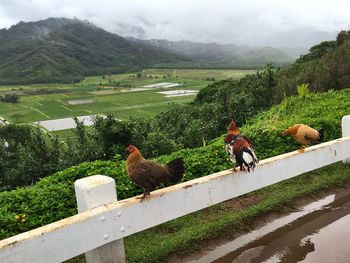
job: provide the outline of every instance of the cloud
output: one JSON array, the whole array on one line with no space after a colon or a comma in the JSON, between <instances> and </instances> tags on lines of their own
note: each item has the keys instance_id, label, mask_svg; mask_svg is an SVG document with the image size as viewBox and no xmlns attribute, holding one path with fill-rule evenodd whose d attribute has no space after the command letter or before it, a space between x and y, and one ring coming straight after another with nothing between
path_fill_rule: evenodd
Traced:
<instances>
[{"instance_id":1,"label":"cloud","mask_svg":"<svg viewBox=\"0 0 350 263\"><path fill-rule=\"evenodd\" d=\"M307 32L319 32L320 37L334 37L335 32L348 28L350 24L350 17L347 12L350 8L350 2L343 0L311 0L305 1L299 0L289 1L267 0L263 1L257 0L234 1L230 0L154 0L150 1L142 0L101 0L97 1L85 0L16 0L12 1L0 0L0 28L9 26L20 21L33 21L50 17L64 17L86 19L107 30L125 36L131 36L148 39L153 38L175 40L188 40L202 42L209 42L230 43L254 45L287 45L289 41L285 40L290 32L297 38L299 32L304 32L299 38L309 38ZM300 43L307 42L307 39L294 39L292 42Z\"/></svg>"}]
</instances>

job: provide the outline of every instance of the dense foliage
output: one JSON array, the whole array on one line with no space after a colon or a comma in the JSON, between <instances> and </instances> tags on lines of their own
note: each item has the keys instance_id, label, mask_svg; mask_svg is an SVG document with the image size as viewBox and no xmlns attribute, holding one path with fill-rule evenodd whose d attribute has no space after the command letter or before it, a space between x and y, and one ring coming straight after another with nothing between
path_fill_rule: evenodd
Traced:
<instances>
[{"instance_id":1,"label":"dense foliage","mask_svg":"<svg viewBox=\"0 0 350 263\"><path fill-rule=\"evenodd\" d=\"M44 134L39 128L35 129L28 126L6 125L0 129L0 190L9 189L20 186L29 185L37 181L38 179L70 166L77 163L78 160L74 157L70 147L56 137L51 137Z\"/></svg>"},{"instance_id":2,"label":"dense foliage","mask_svg":"<svg viewBox=\"0 0 350 263\"><path fill-rule=\"evenodd\" d=\"M164 64L188 60L158 48L130 41L115 34L110 33L87 22L75 19L55 18L50 18L42 21L25 23L21 22L8 29L0 29L0 84L61 83L65 82L72 83L79 81L85 75L94 75L108 73L119 73L129 71L135 71L162 63Z\"/></svg>"},{"instance_id":3,"label":"dense foliage","mask_svg":"<svg viewBox=\"0 0 350 263\"><path fill-rule=\"evenodd\" d=\"M73 184L76 179L95 174L102 174L113 177L117 183L118 198L123 199L141 193L140 189L132 183L126 174L125 162L120 160L120 156L117 156L118 161L99 161L81 164L43 179L31 187L0 193L0 237L4 238L74 214L76 209ZM299 97L291 97L286 99L279 105L272 107L269 111L259 114L240 129L253 140L255 149L259 158L262 159L297 149L299 145L289 137L280 136L283 130L296 122L301 122L316 128L323 127L325 131L325 141L341 137L341 117L350 113L350 89L340 91L330 91L326 93L310 94L303 98ZM189 180L210 174L231 167L231 164L227 161L223 145L223 136L204 147L180 150L156 159L164 164L177 157L182 157L185 162L186 171L184 180Z\"/></svg>"},{"instance_id":4,"label":"dense foliage","mask_svg":"<svg viewBox=\"0 0 350 263\"><path fill-rule=\"evenodd\" d=\"M293 95L297 93L295 87L303 83L308 83L311 91L315 92L316 91L321 92L330 89L334 89L336 90L350 87L350 31L341 31L338 35L336 41L326 41L314 46L310 48L310 52L299 59L296 62L289 66L280 70L277 79L277 97L282 98L286 95Z\"/></svg>"},{"instance_id":5,"label":"dense foliage","mask_svg":"<svg viewBox=\"0 0 350 263\"><path fill-rule=\"evenodd\" d=\"M87 161L102 160L112 160L116 154L122 158L126 158L126 153L125 148L131 143L137 145L146 157L153 157L172 152L182 148L173 139L169 138L167 134L159 132L153 127L154 123L150 120L137 118L131 118L127 121L120 121L112 115L108 115L105 117L96 117L93 127L88 129L80 122L76 119L77 127L75 131L76 135L75 139L63 139L57 136L47 133L36 127L20 125L7 125L0 128L0 191L32 184L41 178L71 166L77 164Z\"/></svg>"}]
</instances>

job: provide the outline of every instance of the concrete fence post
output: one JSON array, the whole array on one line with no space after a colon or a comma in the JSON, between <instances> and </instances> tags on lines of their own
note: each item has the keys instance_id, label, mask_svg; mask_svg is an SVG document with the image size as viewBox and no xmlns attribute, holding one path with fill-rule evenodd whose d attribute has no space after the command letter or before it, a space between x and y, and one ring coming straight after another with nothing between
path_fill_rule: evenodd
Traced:
<instances>
[{"instance_id":1,"label":"concrete fence post","mask_svg":"<svg viewBox=\"0 0 350 263\"><path fill-rule=\"evenodd\" d=\"M75 191L77 203L78 211L80 213L103 205L109 203L117 201L117 197L115 181L114 179L106 176L100 175L95 175L80 179L75 182ZM125 256L123 240L116 240L92 250L85 253L86 261L88 263L125 263Z\"/></svg>"},{"instance_id":2,"label":"concrete fence post","mask_svg":"<svg viewBox=\"0 0 350 263\"><path fill-rule=\"evenodd\" d=\"M342 137L346 137L350 136L350 115L346 115L348 116L343 116L342 121ZM350 164L350 148L349 150L349 158L348 158L344 160L343 159L343 163Z\"/></svg>"}]
</instances>

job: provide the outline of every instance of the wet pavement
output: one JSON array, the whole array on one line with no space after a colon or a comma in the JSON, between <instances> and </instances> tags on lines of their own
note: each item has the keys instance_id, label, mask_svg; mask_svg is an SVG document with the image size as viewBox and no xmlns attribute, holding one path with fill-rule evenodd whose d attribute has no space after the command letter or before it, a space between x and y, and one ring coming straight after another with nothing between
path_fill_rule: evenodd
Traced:
<instances>
[{"instance_id":1,"label":"wet pavement","mask_svg":"<svg viewBox=\"0 0 350 263\"><path fill-rule=\"evenodd\" d=\"M249 233L222 244L209 248L204 252L196 256L178 261L196 263L201 262L205 263L209 262L218 263L261 263L259 262L272 263L282 262L333 263L350 263L350 188L335 194L329 195L322 199L300 208L296 211L276 219Z\"/></svg>"}]
</instances>

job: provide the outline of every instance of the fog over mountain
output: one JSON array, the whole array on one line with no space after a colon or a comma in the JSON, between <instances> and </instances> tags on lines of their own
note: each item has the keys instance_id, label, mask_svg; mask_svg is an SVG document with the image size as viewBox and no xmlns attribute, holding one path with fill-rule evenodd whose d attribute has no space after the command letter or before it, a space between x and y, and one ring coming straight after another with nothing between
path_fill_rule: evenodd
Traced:
<instances>
[{"instance_id":1,"label":"fog over mountain","mask_svg":"<svg viewBox=\"0 0 350 263\"><path fill-rule=\"evenodd\" d=\"M172 41L178 41L182 40L196 42L258 46L287 47L298 47L307 48L322 41L334 39L337 32L343 29L348 30L350 23L350 17L347 12L350 8L350 2L345 0L312 0L304 1L300 0L290 1L266 0L268 1L250 0L242 1L220 0L215 1L209 0L154 0L150 1L138 0L102 0L98 1L86 0L20 0L12 1L0 0L0 28L8 27L21 21L34 21L51 17L63 17L85 19L111 32L127 37L133 37L141 39L166 39Z\"/></svg>"}]
</instances>

